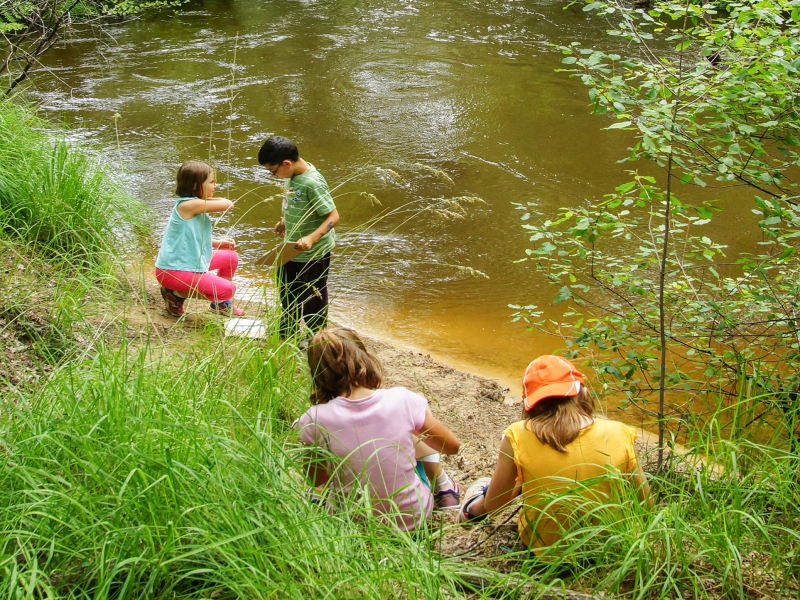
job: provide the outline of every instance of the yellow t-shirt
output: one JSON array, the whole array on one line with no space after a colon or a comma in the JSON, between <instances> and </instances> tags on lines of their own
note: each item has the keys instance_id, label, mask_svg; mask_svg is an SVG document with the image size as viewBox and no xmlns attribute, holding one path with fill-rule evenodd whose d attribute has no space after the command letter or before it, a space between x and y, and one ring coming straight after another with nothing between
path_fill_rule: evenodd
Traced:
<instances>
[{"instance_id":1,"label":"yellow t-shirt","mask_svg":"<svg viewBox=\"0 0 800 600\"><path fill-rule=\"evenodd\" d=\"M566 446L567 452L561 452L540 441L533 432L525 427L526 420L515 422L506 429L504 434L511 444L517 469L517 482L522 484L523 507L519 519L520 538L534 551L552 545L564 535L580 502L555 498L560 494L567 493L574 498L576 492L583 498L602 502L614 497L614 487L619 479L615 474L633 472L637 465L634 444L639 434L631 427L615 421L596 419L592 425L582 430L576 439Z\"/></svg>"}]
</instances>

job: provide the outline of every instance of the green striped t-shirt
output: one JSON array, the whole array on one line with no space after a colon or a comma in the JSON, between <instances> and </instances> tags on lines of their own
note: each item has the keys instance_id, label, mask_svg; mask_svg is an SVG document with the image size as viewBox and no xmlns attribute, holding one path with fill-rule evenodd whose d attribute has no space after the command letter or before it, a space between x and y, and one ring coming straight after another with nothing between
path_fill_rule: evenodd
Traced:
<instances>
[{"instance_id":1,"label":"green striped t-shirt","mask_svg":"<svg viewBox=\"0 0 800 600\"><path fill-rule=\"evenodd\" d=\"M325 179L314 166L309 164L309 170L284 181L285 191L283 201L283 212L286 228L286 241L295 241L314 232L322 223L327 215L336 209L334 202ZM310 250L303 252L293 259L294 262L308 262L322 257L334 247L335 241L335 230L331 228Z\"/></svg>"}]
</instances>

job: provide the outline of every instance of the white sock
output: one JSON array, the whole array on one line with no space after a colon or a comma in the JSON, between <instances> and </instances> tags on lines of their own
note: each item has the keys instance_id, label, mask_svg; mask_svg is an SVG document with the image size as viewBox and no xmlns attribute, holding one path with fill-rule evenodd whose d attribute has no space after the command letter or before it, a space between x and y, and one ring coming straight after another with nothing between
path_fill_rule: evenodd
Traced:
<instances>
[{"instance_id":1,"label":"white sock","mask_svg":"<svg viewBox=\"0 0 800 600\"><path fill-rule=\"evenodd\" d=\"M445 473L443 468L441 472L437 477L435 482L434 491L437 492L444 490L454 489L454 483L450 477Z\"/></svg>"}]
</instances>

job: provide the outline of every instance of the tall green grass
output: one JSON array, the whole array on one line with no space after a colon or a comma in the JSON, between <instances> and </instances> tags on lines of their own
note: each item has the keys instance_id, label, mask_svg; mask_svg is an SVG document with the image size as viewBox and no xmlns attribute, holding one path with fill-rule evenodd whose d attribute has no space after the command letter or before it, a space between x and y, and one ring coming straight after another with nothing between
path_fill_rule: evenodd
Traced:
<instances>
[{"instance_id":1,"label":"tall green grass","mask_svg":"<svg viewBox=\"0 0 800 600\"><path fill-rule=\"evenodd\" d=\"M559 503L577 511L561 547L542 560L523 551L488 558L480 551L459 557L439 556L436 539L458 532L458 524L417 536L405 534L371 516L363 498L333 513L309 501L291 423L307 405L307 375L302 356L292 347L271 341L227 340L212 326L201 340L162 345L146 340L114 347L99 343L90 357L63 365L34 398L4 397L0 421L0 597L131 598L258 598L291 596L305 598L376 598L515 597L543 592L542 583L629 598L752 598L756 590L772 598L794 597L800 569L798 458L782 448L724 436L714 427L693 431L693 455L673 457L670 470L650 478L658 504L652 511L641 505L633 488L620 484L618 496L594 502L576 495L558 497Z\"/></svg>"},{"instance_id":2,"label":"tall green grass","mask_svg":"<svg viewBox=\"0 0 800 600\"><path fill-rule=\"evenodd\" d=\"M350 510L335 515L307 500L305 480L299 469L289 419L301 412L305 395L294 353L287 348L272 352L259 343L211 341L180 353L159 354L147 343L139 349L100 347L95 357L84 364L70 364L56 374L32 404L4 401L0 435L0 580L2 597L147 598L201 597L250 598L277 597L440 597L440 565L428 543L398 532L356 507L362 517L354 521Z\"/></svg>"},{"instance_id":3,"label":"tall green grass","mask_svg":"<svg viewBox=\"0 0 800 600\"><path fill-rule=\"evenodd\" d=\"M120 239L125 232L147 229L147 209L120 189L114 177L108 174L109 167L85 151L68 142L62 134L55 133L29 109L5 100L0 102L0 229L6 236L35 247L47 256L64 258L74 264L97 265L119 255Z\"/></svg>"},{"instance_id":4,"label":"tall green grass","mask_svg":"<svg viewBox=\"0 0 800 600\"><path fill-rule=\"evenodd\" d=\"M653 510L641 506L634 490L620 481L617 495L598 502L574 494L552 499L576 511L561 547L538 559L522 551L487 557L486 546L447 556L437 551L439 537L458 535L458 524L415 536L406 534L372 516L365 496L333 513L309 501L292 422L307 407L307 372L302 355L279 340L227 340L213 321L204 333L187 334L181 324L158 340L126 329L122 307L134 300L114 275L120 235L140 223L144 210L116 188L95 162L63 141L54 142L29 111L0 102L0 337L12 332L48 367L33 384L0 386L0 406L0 598L472 598L538 596L550 584L629 598L796 598L800 593L800 458L788 448L786 430L753 442L748 427L718 427L717 423L751 423L749 398L700 424L689 422L686 443L692 455L673 455L667 470L650 478L657 501ZM0 353L3 380L14 366Z\"/></svg>"}]
</instances>

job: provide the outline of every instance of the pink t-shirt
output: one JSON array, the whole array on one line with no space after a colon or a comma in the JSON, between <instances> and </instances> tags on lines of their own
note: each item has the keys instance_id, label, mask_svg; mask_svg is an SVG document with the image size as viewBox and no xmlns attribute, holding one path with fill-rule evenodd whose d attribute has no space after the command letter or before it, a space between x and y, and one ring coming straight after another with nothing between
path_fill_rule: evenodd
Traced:
<instances>
[{"instance_id":1,"label":"pink t-shirt","mask_svg":"<svg viewBox=\"0 0 800 600\"><path fill-rule=\"evenodd\" d=\"M433 505L431 491L422 482L415 470L416 462L412 432L422 429L428 404L425 398L402 387L378 389L366 398L355 400L337 397L324 404L313 406L301 416L298 422L301 441L308 445L319 445L345 460L340 468L336 469L333 484L337 490L345 495L349 494L356 481L369 490L375 513L382 514L398 509L401 514L396 523L404 530L413 530L429 517Z\"/></svg>"}]
</instances>

